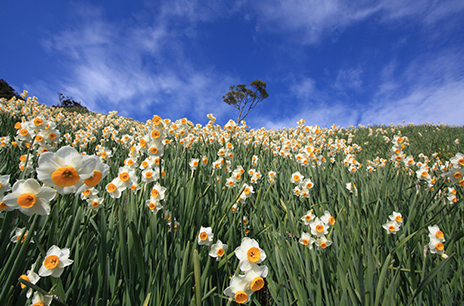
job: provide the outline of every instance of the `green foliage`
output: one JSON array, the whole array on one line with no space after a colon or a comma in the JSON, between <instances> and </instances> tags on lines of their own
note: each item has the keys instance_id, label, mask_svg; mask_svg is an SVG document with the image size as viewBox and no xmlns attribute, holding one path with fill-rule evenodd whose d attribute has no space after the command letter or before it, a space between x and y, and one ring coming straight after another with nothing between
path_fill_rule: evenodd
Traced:
<instances>
[{"instance_id":1,"label":"green foliage","mask_svg":"<svg viewBox=\"0 0 464 306\"><path fill-rule=\"evenodd\" d=\"M245 84L241 84L234 86L229 86L229 92L223 97L223 101L239 110L239 116L238 114L237 124L246 117L251 109L253 109L259 103L268 97L269 95L266 90L266 83L260 80L256 80L250 83L251 89L247 88ZM242 112L246 109L246 113L242 116Z\"/></svg>"}]
</instances>

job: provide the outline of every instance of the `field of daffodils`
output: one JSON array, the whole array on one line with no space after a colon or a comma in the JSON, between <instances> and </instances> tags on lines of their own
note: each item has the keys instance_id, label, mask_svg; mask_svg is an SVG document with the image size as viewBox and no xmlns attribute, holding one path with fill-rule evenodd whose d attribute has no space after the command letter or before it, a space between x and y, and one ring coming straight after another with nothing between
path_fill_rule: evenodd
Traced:
<instances>
[{"instance_id":1,"label":"field of daffodils","mask_svg":"<svg viewBox=\"0 0 464 306\"><path fill-rule=\"evenodd\" d=\"M464 302L464 225L463 221L464 151L464 127L440 124L340 127L323 128L298 122L297 128L278 130L255 129L230 121L224 126L217 125L213 114L207 114L209 122L203 126L182 118L164 118L159 113L144 123L110 114L81 113L45 106L23 92L22 99L0 100L0 305L232 305L236 303L254 305L454 305Z\"/></svg>"}]
</instances>

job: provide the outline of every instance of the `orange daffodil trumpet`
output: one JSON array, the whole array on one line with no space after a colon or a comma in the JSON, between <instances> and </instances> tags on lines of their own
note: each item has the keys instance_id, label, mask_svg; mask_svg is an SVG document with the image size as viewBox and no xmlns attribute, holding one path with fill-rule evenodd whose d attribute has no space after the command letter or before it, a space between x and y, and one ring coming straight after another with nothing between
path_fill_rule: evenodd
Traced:
<instances>
[{"instance_id":1,"label":"orange daffodil trumpet","mask_svg":"<svg viewBox=\"0 0 464 306\"><path fill-rule=\"evenodd\" d=\"M45 258L38 272L39 275L43 277L50 276L57 278L59 278L63 272L65 267L71 265L73 262L73 260L69 259L69 249L67 248L60 249L60 248L54 245L55 246L50 247L46 254Z\"/></svg>"},{"instance_id":2,"label":"orange daffodil trumpet","mask_svg":"<svg viewBox=\"0 0 464 306\"><path fill-rule=\"evenodd\" d=\"M32 215L36 214L41 215L48 215L50 211L49 203L56 195L56 191L49 187L43 187L33 178L25 180L19 180L13 185L11 193L6 195L3 199L4 204L11 209L19 209L24 215Z\"/></svg>"},{"instance_id":3,"label":"orange daffodil trumpet","mask_svg":"<svg viewBox=\"0 0 464 306\"><path fill-rule=\"evenodd\" d=\"M266 257L265 251L261 249L257 241L248 237L244 237L240 246L235 249L235 254L240 261L240 271L247 271L252 268L252 264L258 264L262 262Z\"/></svg>"},{"instance_id":4,"label":"orange daffodil trumpet","mask_svg":"<svg viewBox=\"0 0 464 306\"><path fill-rule=\"evenodd\" d=\"M60 194L65 194L76 193L86 180L96 176L95 171L97 163L97 157L82 155L75 149L69 146L61 147L56 153L46 152L40 155L38 162L37 174L39 180L43 182L45 186L55 187ZM96 182L92 182L89 184L93 184Z\"/></svg>"}]
</instances>

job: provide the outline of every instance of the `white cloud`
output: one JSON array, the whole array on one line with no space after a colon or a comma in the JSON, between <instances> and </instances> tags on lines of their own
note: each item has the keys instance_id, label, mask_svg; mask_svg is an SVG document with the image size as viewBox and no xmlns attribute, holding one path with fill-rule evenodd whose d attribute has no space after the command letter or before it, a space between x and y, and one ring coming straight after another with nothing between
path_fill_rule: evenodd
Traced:
<instances>
[{"instance_id":1,"label":"white cloud","mask_svg":"<svg viewBox=\"0 0 464 306\"><path fill-rule=\"evenodd\" d=\"M130 24L130 20L120 20L121 25L105 21L101 14L89 8L81 8L76 16L75 27L69 27L58 33L54 33L43 45L51 56L56 56L65 68L62 75L54 81L59 82L62 93L79 101L91 110L104 113L114 109L124 116L150 118L154 114L173 119L186 116L193 121L207 121L206 114L212 112L217 117L227 113L228 107L222 100L222 96L235 78L215 71L214 66L198 66L185 55L185 47L178 37L185 26L170 26L177 20L162 17L167 10L163 8L159 18L153 17L146 19L140 25L122 26ZM189 15L192 23L209 18L195 6L181 7L176 6L171 15ZM36 88L45 93L44 87L37 84ZM90 19L86 13L87 9L93 11Z\"/></svg>"},{"instance_id":2,"label":"white cloud","mask_svg":"<svg viewBox=\"0 0 464 306\"><path fill-rule=\"evenodd\" d=\"M281 32L287 33L290 39L299 43L310 44L318 44L322 38L327 38L344 31L346 27L371 17L377 17L377 21L395 26L401 21L407 19L408 23L429 26L446 19L450 15L458 13L464 9L464 2L459 0L440 2L429 0L420 1L410 0L391 0L347 2L336 0L295 0L281 1L276 0L256 3L257 27L258 31Z\"/></svg>"}]
</instances>

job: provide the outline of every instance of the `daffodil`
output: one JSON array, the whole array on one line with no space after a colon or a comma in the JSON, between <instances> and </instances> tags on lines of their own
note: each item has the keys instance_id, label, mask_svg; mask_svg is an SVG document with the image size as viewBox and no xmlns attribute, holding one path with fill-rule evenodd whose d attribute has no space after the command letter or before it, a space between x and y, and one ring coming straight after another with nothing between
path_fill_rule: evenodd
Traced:
<instances>
[{"instance_id":1,"label":"daffodil","mask_svg":"<svg viewBox=\"0 0 464 306\"><path fill-rule=\"evenodd\" d=\"M218 240L215 244L211 245L211 247L209 251L209 256L216 258L217 261L221 260L222 256L223 257L228 246L222 243L221 240Z\"/></svg>"},{"instance_id":2,"label":"daffodil","mask_svg":"<svg viewBox=\"0 0 464 306\"><path fill-rule=\"evenodd\" d=\"M87 197L86 201L88 204L89 208L93 209L94 210L100 208L104 206L103 202L104 200L105 199L100 197L94 196L92 196L88 198Z\"/></svg>"},{"instance_id":3,"label":"daffodil","mask_svg":"<svg viewBox=\"0 0 464 306\"><path fill-rule=\"evenodd\" d=\"M10 182L9 184L10 175L0 175L0 196L7 192L11 190Z\"/></svg>"},{"instance_id":4,"label":"daffodil","mask_svg":"<svg viewBox=\"0 0 464 306\"><path fill-rule=\"evenodd\" d=\"M241 271L247 271L252 268L252 264L258 264L264 261L266 257L265 252L259 246L257 241L248 237L244 237L242 240L241 245L235 249L235 255L240 261L239 265Z\"/></svg>"},{"instance_id":5,"label":"daffodil","mask_svg":"<svg viewBox=\"0 0 464 306\"><path fill-rule=\"evenodd\" d=\"M329 213L331 212L325 211L323 216L320 218L322 222L329 226L333 226L335 222L335 218Z\"/></svg>"},{"instance_id":6,"label":"daffodil","mask_svg":"<svg viewBox=\"0 0 464 306\"><path fill-rule=\"evenodd\" d=\"M3 199L4 204L8 206L9 208L18 209L23 213L27 215L32 215L36 214L41 215L48 215L50 211L49 203L56 195L56 191L49 187L43 187L34 179L31 178L26 180L20 180L16 181L12 188L12 192L6 195Z\"/></svg>"},{"instance_id":7,"label":"daffodil","mask_svg":"<svg viewBox=\"0 0 464 306\"><path fill-rule=\"evenodd\" d=\"M248 286L251 291L255 292L261 290L264 286L265 283L264 278L267 276L268 272L268 267L265 265L261 265L253 264L249 270L245 272L245 274L243 277L247 283Z\"/></svg>"},{"instance_id":8,"label":"daffodil","mask_svg":"<svg viewBox=\"0 0 464 306\"><path fill-rule=\"evenodd\" d=\"M46 254L46 255L38 274L43 277L50 276L57 278L60 277L63 272L65 267L71 265L73 262L73 260L69 259L69 249L67 248L60 249L60 248L54 245L54 246L50 247Z\"/></svg>"},{"instance_id":9,"label":"daffodil","mask_svg":"<svg viewBox=\"0 0 464 306\"><path fill-rule=\"evenodd\" d=\"M444 252L444 246L443 241L439 240L441 239L431 238L429 242L429 248L432 254L443 254Z\"/></svg>"},{"instance_id":10,"label":"daffodil","mask_svg":"<svg viewBox=\"0 0 464 306\"><path fill-rule=\"evenodd\" d=\"M33 284L36 284L40 278L40 276L36 273L34 272L35 268L35 264L32 264L30 270L27 270L26 274L21 275L19 278L29 282ZM29 298L32 294L33 291L32 288L29 288L26 294L26 297ZM27 287L25 284L21 283L21 289L23 289Z\"/></svg>"},{"instance_id":11,"label":"daffodil","mask_svg":"<svg viewBox=\"0 0 464 306\"><path fill-rule=\"evenodd\" d=\"M210 245L214 236L214 235L212 232L212 231L211 227L205 227L201 226L200 231L198 237L198 245Z\"/></svg>"},{"instance_id":12,"label":"daffodil","mask_svg":"<svg viewBox=\"0 0 464 306\"><path fill-rule=\"evenodd\" d=\"M39 292L35 291L33 296L32 299L32 305L30 306L41 306L50 305L53 299L53 296L51 295L44 295Z\"/></svg>"},{"instance_id":13,"label":"daffodil","mask_svg":"<svg viewBox=\"0 0 464 306\"><path fill-rule=\"evenodd\" d=\"M429 233L429 237L431 240L434 239L438 240L442 242L444 242L445 241L444 234L437 225L433 225L435 226L428 226Z\"/></svg>"},{"instance_id":14,"label":"daffodil","mask_svg":"<svg viewBox=\"0 0 464 306\"><path fill-rule=\"evenodd\" d=\"M60 194L67 194L74 193L84 184L84 180L87 180L95 175L94 170L98 159L85 155L81 155L75 148L68 146L60 148L56 153L46 152L40 155L38 162L37 175L38 179L43 182L45 186L55 187Z\"/></svg>"},{"instance_id":15,"label":"daffodil","mask_svg":"<svg viewBox=\"0 0 464 306\"><path fill-rule=\"evenodd\" d=\"M313 222L310 223L311 233L313 235L317 237L321 237L327 234L328 234L328 227L326 223L325 223L317 217L316 217Z\"/></svg>"},{"instance_id":16,"label":"daffodil","mask_svg":"<svg viewBox=\"0 0 464 306\"><path fill-rule=\"evenodd\" d=\"M27 235L28 231L26 228L17 228L15 231L15 232L10 241L14 243L20 242L23 243ZM29 241L32 243L34 243L32 239Z\"/></svg>"},{"instance_id":17,"label":"daffodil","mask_svg":"<svg viewBox=\"0 0 464 306\"><path fill-rule=\"evenodd\" d=\"M383 225L383 227L387 232L387 234L395 234L399 231L400 227L400 224L397 222L393 220L391 220L389 221Z\"/></svg>"},{"instance_id":18,"label":"daffodil","mask_svg":"<svg viewBox=\"0 0 464 306\"><path fill-rule=\"evenodd\" d=\"M320 236L315 242L316 245L318 249L324 249L331 245L332 243L333 242L329 240L324 236Z\"/></svg>"},{"instance_id":19,"label":"daffodil","mask_svg":"<svg viewBox=\"0 0 464 306\"><path fill-rule=\"evenodd\" d=\"M395 221L399 224L401 225L403 221L403 219L401 213L396 212L394 211L389 217L390 220Z\"/></svg>"},{"instance_id":20,"label":"daffodil","mask_svg":"<svg viewBox=\"0 0 464 306\"><path fill-rule=\"evenodd\" d=\"M250 288L246 279L242 276L233 276L230 281L230 285L224 291L224 295L225 295L232 299L237 303L242 304L248 302L253 292Z\"/></svg>"},{"instance_id":21,"label":"daffodil","mask_svg":"<svg viewBox=\"0 0 464 306\"><path fill-rule=\"evenodd\" d=\"M311 210L309 211L302 217L301 216L301 220L306 224L304 225L309 225L313 222L316 217Z\"/></svg>"},{"instance_id":22,"label":"daffodil","mask_svg":"<svg viewBox=\"0 0 464 306\"><path fill-rule=\"evenodd\" d=\"M304 245L310 249L312 249L313 244L316 240L313 238L312 238L310 234L305 232L302 232L301 238L299 239L299 243L303 244Z\"/></svg>"}]
</instances>

